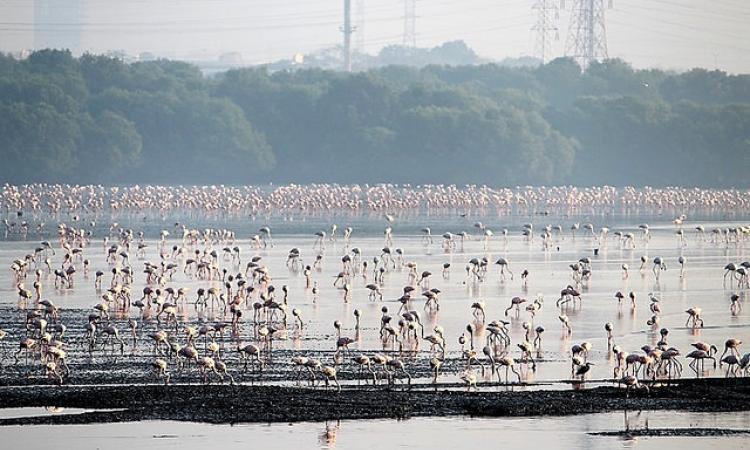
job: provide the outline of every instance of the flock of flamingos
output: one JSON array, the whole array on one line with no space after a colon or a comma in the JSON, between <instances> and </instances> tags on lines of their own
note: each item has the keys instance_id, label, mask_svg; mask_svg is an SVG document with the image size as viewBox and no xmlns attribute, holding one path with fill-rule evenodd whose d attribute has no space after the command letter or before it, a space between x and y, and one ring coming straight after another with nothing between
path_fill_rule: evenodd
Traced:
<instances>
[{"instance_id":1,"label":"flock of flamingos","mask_svg":"<svg viewBox=\"0 0 750 450\"><path fill-rule=\"evenodd\" d=\"M436 281L458 272L467 286L492 281L527 283L529 273L505 257L474 257L458 268L447 262L438 267L418 267L397 244L393 228L403 211L449 211L464 215L469 211L534 211L544 223L548 211L572 211L583 208L680 211L696 210L745 211L750 207L748 192L735 190L538 187L495 189L482 186L376 186L296 185L273 187L120 187L51 185L3 186L0 196L6 239L27 240L29 248L9 265L18 303L2 310L6 325L23 316L15 325L0 329L0 380L5 363L28 369L28 376L66 384L77 367L96 355L123 355L127 349L145 356L154 378L168 384L178 374L206 382L230 380L247 371L262 374L275 366L292 367L293 378L340 389L341 374L366 382L410 385L417 366L422 377L436 384L450 359L459 368L459 380L474 390L486 371L500 383L522 383L524 374L538 370L538 352L546 329L533 320L541 308L556 308L562 335L573 333L569 310L583 310L581 286L590 280L597 264L588 255L569 263L570 278L554 298L513 296L500 318L489 318L485 301L471 301L465 306L471 317L464 330L446 330L438 324L426 329L424 317L439 310L443 300ZM140 216L159 214L164 216L185 211L195 214L245 214L256 217L275 214L327 214L340 211L373 214L382 218L383 249L368 255L357 246L357 230L347 226L310 230L310 239L289 250L285 265L293 276L304 277L304 290L317 302L331 301L320 296L321 285L332 283L348 302L356 292L365 292L370 301L383 303L377 322L366 324L360 309L354 309L354 337L337 321L331 324L330 352L282 352L273 348L274 341L304 334L308 324L296 302L300 296L286 285L279 286L261 254L276 245L271 225L261 225L252 236L239 236L231 229L198 229L177 221L152 237L138 228ZM725 376L750 375L750 353L741 354L742 340L729 336L719 343L694 342L689 350L669 345L669 329L662 326L659 294L649 295L649 323L661 336L659 343L629 353L615 341L613 322L600 324L615 365L607 377L631 389L649 389L647 382L682 377L684 358L697 377L704 373L705 365L726 367ZM539 225L528 222L520 228L521 239L540 243L544 250L555 246L563 236L590 240L596 248L608 241L629 250L650 239L651 229L645 223L628 232L582 223ZM469 242L481 242L485 250L497 240L508 242L509 230L493 230L476 220L468 231L441 233L422 226L419 238L424 246L452 254ZM706 228L676 213L673 223L678 246L693 238L711 245L744 248L750 227ZM648 277L685 276L686 259L643 256L638 267L621 266L623 280L636 272ZM740 261L724 266L724 285L738 292L730 297L729 314L738 314L742 308L741 292L749 288L750 261ZM571 379L583 381L596 369L589 357L593 344L580 341L569 348ZM88 312L64 308L62 293L74 291L83 283L93 283L97 293ZM362 333L376 333L382 347L375 350L349 349L360 341ZM685 328L704 327L700 305L685 310ZM612 292L618 308L636 308L634 292ZM131 222L99 224L93 218L105 213L123 213ZM383 291L391 283L403 283L400 297L385 303ZM512 343L508 329L513 322L521 322L525 338ZM338 266L333 282L318 276L323 265ZM341 253L332 257L324 250L334 241ZM77 321L84 324L76 334L68 326ZM104 260L103 266L93 267L94 255ZM680 267L665 274L668 264ZM75 348L79 360L69 358ZM189 319L192 310L199 320Z\"/></svg>"}]
</instances>

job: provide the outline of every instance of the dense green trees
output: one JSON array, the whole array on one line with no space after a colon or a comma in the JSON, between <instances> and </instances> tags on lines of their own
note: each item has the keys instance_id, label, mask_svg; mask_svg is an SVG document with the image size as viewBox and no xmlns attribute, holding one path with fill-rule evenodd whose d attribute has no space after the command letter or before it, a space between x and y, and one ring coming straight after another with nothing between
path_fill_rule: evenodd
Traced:
<instances>
[{"instance_id":1,"label":"dense green trees","mask_svg":"<svg viewBox=\"0 0 750 450\"><path fill-rule=\"evenodd\" d=\"M681 74L652 70L636 70L618 59L594 64L585 73L570 59L558 59L538 68L512 68L490 64L474 66L387 67L351 74L313 69L271 72L263 68L234 70L209 79L195 67L181 62L161 61L128 64L103 56L85 55L77 60L67 52L44 50L22 61L0 56L0 182L63 181L109 183L167 183L354 182L485 183L495 185L540 184L679 184L717 186L750 185L750 77L697 69ZM470 50L453 43L439 51L470 55Z\"/></svg>"},{"instance_id":2,"label":"dense green trees","mask_svg":"<svg viewBox=\"0 0 750 450\"><path fill-rule=\"evenodd\" d=\"M6 163L0 166L0 179L16 183L35 181L64 181L110 183L140 182L161 183L243 183L252 181L254 176L267 174L274 164L273 153L262 134L256 131L240 108L228 99L210 95L211 85L194 66L178 62L161 61L128 65L113 58L87 55L75 60L68 52L46 50L32 54L25 62L4 59L0 65L0 147Z\"/></svg>"}]
</instances>

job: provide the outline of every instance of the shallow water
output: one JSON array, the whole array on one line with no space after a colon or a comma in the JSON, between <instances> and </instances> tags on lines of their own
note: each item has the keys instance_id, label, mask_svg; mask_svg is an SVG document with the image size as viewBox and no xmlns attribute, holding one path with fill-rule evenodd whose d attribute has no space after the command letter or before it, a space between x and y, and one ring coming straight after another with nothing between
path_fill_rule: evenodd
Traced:
<instances>
[{"instance_id":1,"label":"shallow water","mask_svg":"<svg viewBox=\"0 0 750 450\"><path fill-rule=\"evenodd\" d=\"M723 342L732 336L750 343L750 310L746 303L747 292L724 284L724 264L746 260L746 244L720 243L699 240L693 226L701 222L708 229L746 224L748 217L731 214L695 214L684 224L687 246L678 244L671 214L592 214L584 216L400 216L393 225L394 247L403 249L406 261L415 261L420 269L432 272L430 287L439 287L441 311L423 316L428 334L437 323L445 328L448 352L460 350L457 340L468 323L475 323L470 307L474 301L486 300L487 320L501 319L513 296L530 298L541 292L546 302L533 323L545 327L538 371L522 371L527 382L570 379L570 345L588 340L594 345L589 360L595 363L590 379L611 378L613 363L607 351L604 322L614 323L614 341L630 353L659 341L658 328L649 327L648 292L658 294L662 311L660 327L669 327L668 343L686 353L693 349L689 344L699 340L714 344L723 351ZM378 336L381 306L387 305L394 317L400 305L396 302L407 280L406 268L387 271L382 301L368 301L367 280L357 277L349 301L331 284L341 268L340 257L347 251L342 240L326 243L321 270L312 276L321 289L317 301L305 286L305 277L286 268L288 250L299 247L305 264L312 263L319 250L313 249L314 233L337 222L340 231L351 224L355 229L350 246L360 248L367 261L381 254L385 221L379 216L346 215L251 218L247 217L143 217L120 214L116 219L122 226L144 231L149 245L146 260L158 262L156 239L160 229L169 229L175 237L174 222L180 221L192 228L227 227L236 230L243 257L242 265L234 268L227 260L220 263L232 272L242 271L252 254L262 256L277 287L288 285L290 308L300 309L306 328L274 342L274 348L305 351L334 349L334 319L343 322L343 335L355 337L353 310L362 311L362 328L351 350L370 353L383 348ZM735 449L748 445L744 437L694 438L641 438L634 440L590 436L586 433L624 428L622 412L561 418L485 419L454 418L450 419L421 418L404 421L342 421L335 443L339 448L372 448L374 442L390 447L435 448L540 445L562 448L680 447L717 445ZM133 423L58 427L43 426L2 428L0 435L28 448L39 448L54 435L65 448L124 448L147 445L154 448L200 448L218 443L227 448L254 445L307 448L326 447L325 423L223 426L167 422ZM98 217L95 237L83 256L91 260L91 276L83 278L81 266L73 289L54 289L54 277L45 277L43 296L65 309L90 308L100 300L92 282L96 269L109 270L102 241L111 218ZM574 329L571 337L562 332L555 303L561 289L572 282L569 264L586 255L592 259L593 278L582 287L583 306L566 310ZM750 427L749 413L711 414L646 412L651 428L675 426ZM470 258L508 259L515 278L502 281L494 264L485 282L464 284L464 267ZM472 225L479 220L495 232L487 248L476 236L448 253L442 248L440 234L446 231L479 233ZM12 260L32 251L40 240L52 236L29 236L24 240L12 235L0 243L0 267L8 267ZM606 243L596 241L581 228L574 240L567 228L574 222L592 222L597 230L604 224L612 229ZM274 231L275 247L251 251L248 236L267 223ZM0 306L15 306L17 297L9 269L0 271ZM521 324L531 318L523 309L517 317L511 312L511 355L520 356L514 345L525 337ZM553 238L552 249L543 250L538 230L546 224L562 224L565 235ZM196 290L211 283L188 278L180 270L169 286L189 288L188 299L193 302ZM686 308L703 307L704 329L685 329ZM636 233L636 249L623 248L612 234L617 230ZM144 285L140 262L132 254L131 263L137 272L132 297L138 298ZM619 308L612 294L618 291L636 293L637 308L632 310L627 299ZM668 269L656 282L650 261L657 255L665 259ZM735 316L729 312L729 296L737 291L745 308ZM535 225L534 240L528 243L520 234L521 226L528 221ZM432 228L434 243L426 246L418 230L427 224ZM651 225L651 241L641 240L637 225L646 222ZM707 364L705 376L724 376L723 370ZM681 254L687 261L685 276L681 278L677 260ZM198 314L190 304L180 314L195 320ZM423 312L423 299L416 295L411 308ZM450 277L442 279L442 263L451 262ZM646 271L638 271L641 255L649 257ZM630 266L630 276L624 280L620 267L624 262ZM484 345L483 329L479 325L475 345ZM518 276L526 268L531 273L525 285ZM694 377L683 357L684 377ZM507 241L498 234L505 227L510 231ZM456 374L444 374L441 381L456 380ZM59 250L52 263L58 267L61 257ZM568 389L568 384L558 383L552 387ZM110 276L106 273L103 284L108 287ZM134 308L128 313L135 318L139 311ZM9 330L17 340L20 331Z\"/></svg>"},{"instance_id":2,"label":"shallow water","mask_svg":"<svg viewBox=\"0 0 750 450\"><path fill-rule=\"evenodd\" d=\"M707 341L722 349L724 340L732 336L750 342L750 307L733 316L729 310L729 296L737 290L723 283L724 265L746 259L744 245L700 241L693 228L698 222L685 222L686 246L679 246L671 216L613 215L574 217L463 217L455 216L414 216L394 222L394 248L403 248L404 260L417 262L419 270L433 272L429 286L439 288L441 309L435 314L424 313L422 296L415 295L410 307L423 313L426 335L438 324L445 328L448 352L459 350L458 338L468 323L476 324L475 343L481 348L485 339L483 327L471 316L471 303L485 300L487 320L511 318L510 335L514 344L524 339L523 321L532 321L527 311L504 313L514 295L532 299L540 292L546 302L532 325L546 328L539 357L544 360L536 372L523 372L527 382L570 378L569 346L586 340L594 345L590 360L596 364L590 378L610 378L613 363L607 352L604 322L614 323L614 342L630 352L637 352L642 345L654 345L659 339L659 327L669 327L669 344L689 353L691 341ZM382 254L384 220L378 216L332 216L328 218L302 216L255 219L255 226L237 217L225 218L224 226L237 231L244 261L238 267L223 259L220 263L232 273L242 271L251 254L262 256L262 263L269 267L274 286L288 285L290 308L298 308L306 324L303 332L292 332L276 341L273 348L299 350L334 350L334 319L343 322L343 334L357 339L351 350L373 351L383 348L378 336L380 308L386 304L394 317L400 305L396 300L407 281L407 268L387 271L382 301L369 301L366 286L373 278L356 277L349 300L331 283L341 269L340 256L347 251L342 240L327 242L323 251L313 248L315 231L330 228L330 223L339 223L339 232L351 223L356 223L350 247L359 247L366 261ZM108 287L110 276L102 240L107 221L97 219L98 234L83 254L91 261L91 273L86 280L79 272L73 289L54 289L54 276L46 276L43 295L64 308L90 308L100 300L92 282L97 268L105 271L103 285ZM566 309L574 332L569 336L562 331L555 302L561 289L572 282L569 264L586 255L592 259L592 279L582 286L583 306ZM491 263L501 256L507 259L515 276L502 281L494 264L485 282L465 284L464 267L469 259L487 256ZM484 242L476 236L448 253L442 248L440 234L445 231L477 230L472 225L480 220L491 230L509 229L508 240L497 234L489 240L487 251ZM286 256L292 247L299 247L304 264L311 264L318 253L323 253L322 269L312 274L321 291L317 301L305 286L304 275L286 268ZM548 224L562 224L565 234L554 238L552 248L544 251L537 231L531 243L520 236L520 226L530 220L537 230ZM38 245L38 239L29 236L26 241L14 240L0 242L0 266L6 266ZM157 262L157 220L176 235L171 218L150 219L143 226L149 246L145 260ZM268 223L274 231L274 248L251 250L247 234L261 223ZM610 226L610 238L598 243L582 228L574 240L568 229L573 220ZM637 225L649 221L652 237L648 242L636 237L636 249L624 248L612 234L616 230L638 234ZM196 289L212 285L221 288L221 283L191 279L179 271L169 286L189 288L188 299L194 301ZM0 272L0 305L15 305L17 297L10 270ZM662 314L658 328L647 326L650 291L659 295ZM687 307L701 306L706 327L696 330L685 328ZM744 222L722 220L724 216L701 216L705 228L738 226ZM132 296L137 299L144 284L139 261L132 254L131 261L136 273ZM617 291L636 293L637 308L632 310L627 297L620 307L612 295ZM654 256L663 257L668 267L657 282L651 269ZM426 222L433 228L434 244L425 245L417 230ZM143 218L129 222L127 217L118 217L119 225L139 231ZM354 329L354 309L362 312L362 327L358 335ZM681 255L687 259L685 276L681 278L677 258ZM442 263L451 262L451 273L445 280L441 275ZM190 305L180 311L183 318L198 316ZM185 222L199 230L216 222ZM624 280L620 267L624 262L630 266L630 276ZM640 256L647 256L646 270L639 272ZM525 268L531 273L525 285L519 275ZM53 266L60 264L61 251L51 258ZM709 375L724 375L708 366ZM129 316L136 317L139 311L133 307ZM747 292L739 291L744 305ZM593 248L600 248L598 257L593 254ZM514 346L510 354L520 353ZM686 367L686 375L695 375ZM208 319L218 319L209 312Z\"/></svg>"},{"instance_id":3,"label":"shallow water","mask_svg":"<svg viewBox=\"0 0 750 450\"><path fill-rule=\"evenodd\" d=\"M100 412L105 412L116 411L118 410L106 409L100 409L66 408L50 406L51 407L30 407L8 408L0 408L0 419L20 418L50 415L71 415L80 414L97 411Z\"/></svg>"},{"instance_id":4,"label":"shallow water","mask_svg":"<svg viewBox=\"0 0 750 450\"><path fill-rule=\"evenodd\" d=\"M583 415L570 417L484 418L416 418L402 421L390 420L332 421L324 423L216 425L161 421L84 425L38 426L12 426L0 428L0 435L11 448L48 448L48 440L53 434L57 448L94 449L125 449L140 448L189 450L211 448L233 449L238 448L354 449L389 448L433 449L438 448L565 448L613 449L630 448L648 449L711 448L733 449L746 448L750 439L745 435L714 437L643 437L633 438L594 436L587 433L624 430L627 419L630 429L683 428L690 427L744 429L750 428L750 413L691 413L664 411L644 411Z\"/></svg>"}]
</instances>

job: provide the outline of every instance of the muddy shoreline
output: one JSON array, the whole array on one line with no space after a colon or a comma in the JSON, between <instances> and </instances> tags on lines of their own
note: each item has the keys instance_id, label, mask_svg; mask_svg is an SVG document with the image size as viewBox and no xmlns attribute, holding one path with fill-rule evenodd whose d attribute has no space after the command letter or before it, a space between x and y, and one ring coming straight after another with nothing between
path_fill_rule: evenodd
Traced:
<instances>
[{"instance_id":1,"label":"muddy shoreline","mask_svg":"<svg viewBox=\"0 0 750 450\"><path fill-rule=\"evenodd\" d=\"M626 438L649 437L710 437L725 436L750 435L750 430L744 429L708 428L660 428L656 429L645 429L601 432L588 433L593 436L604 436Z\"/></svg>"},{"instance_id":2,"label":"muddy shoreline","mask_svg":"<svg viewBox=\"0 0 750 450\"><path fill-rule=\"evenodd\" d=\"M153 420L176 420L223 424L261 422L292 422L343 419L405 418L425 416L451 416L462 415L480 417L572 415L623 410L672 410L706 412L750 411L750 379L714 379L684 380L669 386L655 386L649 391L632 391L627 399L625 389L607 386L577 390L526 390L486 387L475 392L421 387L408 390L383 386L347 387L340 391L299 387L231 385L195 385L17 386L0 388L0 406L5 408L50 406L93 409L116 409L116 411L95 411L79 414L0 419L0 425L39 424L77 424Z\"/></svg>"}]
</instances>

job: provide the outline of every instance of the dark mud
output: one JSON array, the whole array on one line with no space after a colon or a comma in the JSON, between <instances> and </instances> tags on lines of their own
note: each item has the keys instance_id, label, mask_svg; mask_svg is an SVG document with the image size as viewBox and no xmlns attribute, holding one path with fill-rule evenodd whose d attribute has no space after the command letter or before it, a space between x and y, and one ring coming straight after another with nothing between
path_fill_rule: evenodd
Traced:
<instances>
[{"instance_id":1,"label":"dark mud","mask_svg":"<svg viewBox=\"0 0 750 450\"><path fill-rule=\"evenodd\" d=\"M624 389L607 386L581 390L531 391L482 387L476 392L421 387L405 390L382 387L345 387L342 391L298 387L230 385L168 385L52 386L24 386L0 388L0 406L5 407L21 407L50 406L95 409L119 409L115 411L95 411L81 414L2 419L0 425L35 424L70 424L154 420L174 420L216 423L320 421L334 419L405 418L423 416L445 416L462 415L482 417L568 415L617 411L625 409L670 410L705 412L745 411L750 409L750 379L704 379L700 380L683 380L671 386L654 386L650 392L632 390L628 399Z\"/></svg>"},{"instance_id":2,"label":"dark mud","mask_svg":"<svg viewBox=\"0 0 750 450\"><path fill-rule=\"evenodd\" d=\"M197 383L203 380L194 362L187 364L185 370L176 370L176 359L156 353L147 333L160 329L155 320L141 320L138 339L134 345L128 329L127 316L112 318L110 323L117 326L120 331L124 344L121 350L118 344L113 345L105 344L103 338L99 336L94 350L90 352L85 335L86 319L90 310L68 309L62 311L67 327L64 348L68 355L69 373L64 373L64 384L76 385L129 384L144 384L160 382L151 365L155 358L160 357L168 360L171 379L173 383ZM262 372L252 365L245 369L237 351L237 342L258 342L257 329L252 323L247 323L239 336L233 336L228 333L215 336L215 341L221 346L220 359L227 364L229 374L238 383L293 383L300 378L298 371L291 361L293 356L300 355L317 358L325 364L333 365L335 351L319 349L333 347L331 340L336 338L326 335L301 336L291 333L284 338L296 341L304 350L298 351L275 349L272 354L272 359L264 358L267 364ZM8 308L0 308L0 328L9 332L9 337L0 342L0 386L39 385L53 385L58 382L53 377L47 377L38 352L28 359L22 352L15 358L18 348L17 342L27 335L24 324L25 311ZM417 354L403 354L390 350L378 350L381 354L405 359L410 377L428 379L433 376L429 365L429 352L423 350ZM356 380L364 378L359 372L359 367L350 360L357 352L347 353L338 374L340 380ZM460 352L448 352L441 373L459 373L466 364ZM196 341L196 346L202 355L207 355L205 347L208 341L202 338ZM382 370L378 370L378 378L382 380L387 376ZM400 373L393 377L405 382L406 376ZM182 324L200 326L195 319ZM211 375L213 383L219 381L217 376ZM377 329L368 329L364 332L377 333ZM309 375L305 372L301 378L306 381Z\"/></svg>"},{"instance_id":3,"label":"dark mud","mask_svg":"<svg viewBox=\"0 0 750 450\"><path fill-rule=\"evenodd\" d=\"M589 435L600 436L634 437L712 437L723 436L750 435L750 430L744 429L705 428L666 428L662 429L648 429L621 431L594 432Z\"/></svg>"}]
</instances>

